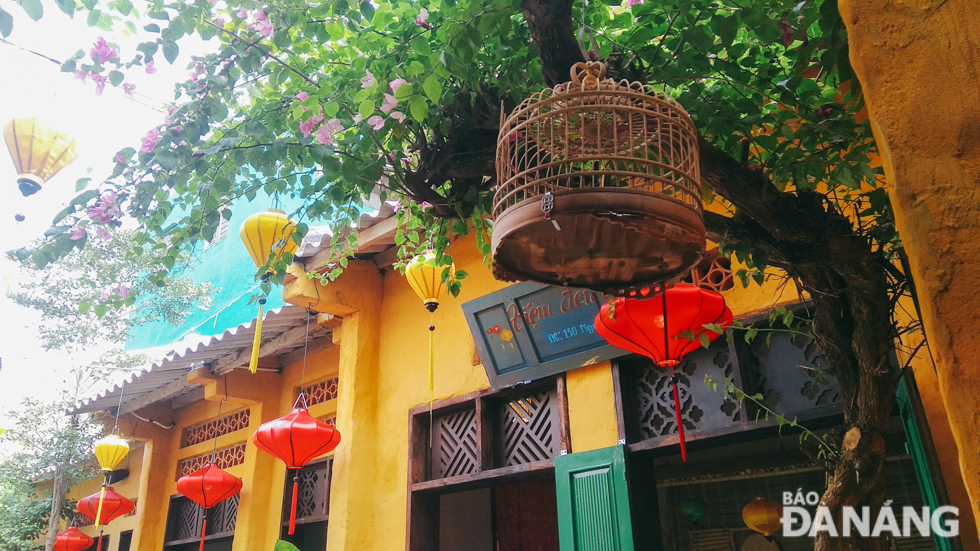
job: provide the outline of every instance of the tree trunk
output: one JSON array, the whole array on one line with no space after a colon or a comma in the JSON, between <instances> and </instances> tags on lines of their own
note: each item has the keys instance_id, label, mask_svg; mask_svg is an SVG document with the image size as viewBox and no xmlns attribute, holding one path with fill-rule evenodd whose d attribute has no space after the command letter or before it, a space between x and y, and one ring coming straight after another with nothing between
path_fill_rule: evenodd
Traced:
<instances>
[{"instance_id":1,"label":"tree trunk","mask_svg":"<svg viewBox=\"0 0 980 551\"><path fill-rule=\"evenodd\" d=\"M889 362L893 339L887 280L869 241L855 232L852 222L834 210L825 196L810 192L781 193L764 174L748 170L732 157L703 138L699 141L702 184L734 204L737 214L732 218L705 212L705 222L712 240L747 241L769 253L770 264L786 271L811 296L814 312L812 332L827 361L827 370L838 379L844 415L844 443L833 466L820 504L829 508L839 529L843 506L870 507L874 519L885 499L885 439L896 389ZM564 80L572 64L583 60L571 26L572 0L522 0L521 5L540 56L547 85ZM841 550L845 549L879 551L887 546L883 538L828 538L825 533L815 538L816 551Z\"/></svg>"},{"instance_id":2,"label":"tree trunk","mask_svg":"<svg viewBox=\"0 0 980 551\"><path fill-rule=\"evenodd\" d=\"M45 551L52 551L59 531L59 523L61 515L61 510L64 504L66 493L68 489L68 480L64 468L58 465L55 469L52 486L52 499L47 534L45 540Z\"/></svg>"}]
</instances>

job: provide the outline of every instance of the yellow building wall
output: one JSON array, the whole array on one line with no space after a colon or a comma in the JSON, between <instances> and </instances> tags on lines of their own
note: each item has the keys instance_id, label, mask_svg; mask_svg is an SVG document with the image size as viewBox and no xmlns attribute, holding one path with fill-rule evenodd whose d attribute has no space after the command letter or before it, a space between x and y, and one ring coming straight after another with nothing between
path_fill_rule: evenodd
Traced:
<instances>
[{"instance_id":1,"label":"yellow building wall","mask_svg":"<svg viewBox=\"0 0 980 551\"><path fill-rule=\"evenodd\" d=\"M176 494L176 471L179 460L211 452L213 441L180 448L183 429L217 418L221 416L246 408L251 409L250 427L219 438L218 449L248 441L244 463L226 470L244 479L233 550L271 549L278 538L286 468L282 462L258 450L250 442L251 434L260 424L290 412L302 381L308 384L339 376L339 398L309 408L314 417L336 414L342 441L335 452L327 550L385 551L404 548L406 538L409 410L430 401L427 372L429 315L402 275L393 270L378 271L372 263L354 261L338 281L314 289L312 281L301 277L288 284L283 296L293 304L343 316L334 333L334 346L308 357L304 371L302 360L286 366L280 374L265 372L252 375L242 368L224 377L214 377L202 369L191 373L188 379L204 386L206 399L174 411L165 403L140 411L141 416L177 425L168 430L124 416L123 436L146 442L143 451L130 457L131 477L117 487L127 497L141 496L137 517L114 521L107 530L116 546L120 530L136 529L132 550L159 551L162 547L170 497ZM493 279L470 238L454 243L457 268L468 271L459 299L446 295L431 320L436 325L433 399L437 401L489 388L488 383L460 305L507 286ZM616 445L619 438L611 363L603 362L570 371L565 375L572 453ZM738 284L724 295L738 318L763 313L776 306L799 302L797 290L774 270L765 284L744 289ZM920 384L937 449L944 450L943 473L953 468L948 443L951 437L943 415L934 406L934 383L924 372ZM98 490L95 481L72 490L74 497Z\"/></svg>"}]
</instances>

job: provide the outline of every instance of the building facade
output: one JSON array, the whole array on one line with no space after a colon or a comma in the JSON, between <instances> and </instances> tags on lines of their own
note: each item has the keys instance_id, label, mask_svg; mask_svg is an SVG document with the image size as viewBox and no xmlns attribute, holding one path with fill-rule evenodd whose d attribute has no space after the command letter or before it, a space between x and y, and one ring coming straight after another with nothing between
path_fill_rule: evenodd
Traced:
<instances>
[{"instance_id":1,"label":"building facade","mask_svg":"<svg viewBox=\"0 0 980 551\"><path fill-rule=\"evenodd\" d=\"M781 332L768 333L771 310L805 311L807 304L791 284L774 279L760 286L731 285L731 269L722 258L702 266L700 283L720 290L739 321L762 330L752 343L740 331L688 356L678 369L689 458L681 462L668 372L607 345L588 328L603 298L588 291L496 282L469 238L453 244L457 268L469 272L459 298L445 297L430 321L436 326L433 389L428 384L428 313L404 277L392 268L396 219L386 209L361 224L361 256L335 281L323 286L303 274L321 269L327 253L314 238L304 245L282 291L283 307L268 312L262 332L258 374L246 370L254 331L253 321L229 327L193 348L176 351L134 380L79 405L75 412L115 412L118 403L122 434L135 444L117 491L138 503L134 514L104 526L109 551L182 551L198 548L200 509L177 494L176 479L210 461L245 481L241 494L211 512L205 550L269 550L282 537L303 551L378 550L437 551L618 549L741 550L770 544L742 524L741 508L758 496L779 502L784 492L822 492L824 467L818 447L791 428L783 428L757 404L732 400L724 392L724 379L819 435L832 435L841 418L834 378L820 370L820 352L813 342ZM980 547L934 371L926 358L906 359L898 346L893 369L902 386L888 443L888 497L897 505L959 506L960 538L896 537L894 549L976 549ZM336 426L343 436L335 451L301 471L296 535L284 534L292 488L284 464L254 447L250 436L260 424L289 413L303 392L313 416ZM812 539L774 537L782 549L812 549ZM74 499L98 490L94 482L70 490ZM703 504L703 517L693 520L690 504ZM248 286L253 269L237 274Z\"/></svg>"}]
</instances>

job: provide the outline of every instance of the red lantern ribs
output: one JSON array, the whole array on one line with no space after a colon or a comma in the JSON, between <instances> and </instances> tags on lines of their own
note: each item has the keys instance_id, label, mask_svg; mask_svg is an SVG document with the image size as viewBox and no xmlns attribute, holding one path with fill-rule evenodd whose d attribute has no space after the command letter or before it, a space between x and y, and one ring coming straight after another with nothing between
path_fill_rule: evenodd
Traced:
<instances>
[{"instance_id":1,"label":"red lantern ribs","mask_svg":"<svg viewBox=\"0 0 980 551\"><path fill-rule=\"evenodd\" d=\"M92 538L81 532L78 528L71 526L66 530L57 534L55 542L53 547L53 551L82 551L91 546L95 542Z\"/></svg>"},{"instance_id":2,"label":"red lantern ribs","mask_svg":"<svg viewBox=\"0 0 980 551\"><path fill-rule=\"evenodd\" d=\"M333 450L339 444L341 435L336 429L313 418L306 409L297 407L288 415L262 424L253 435L253 443L260 449L282 460L287 468L294 471L288 535L293 535L295 531L298 485L298 471L310 461Z\"/></svg>"},{"instance_id":3,"label":"red lantern ribs","mask_svg":"<svg viewBox=\"0 0 980 551\"><path fill-rule=\"evenodd\" d=\"M100 491L79 500L76 511L94 520L96 526L105 525L115 519L130 513L136 506L133 502L120 495L109 486L103 490L105 491L100 515L99 511ZM97 551L101 551L102 534L100 529Z\"/></svg>"},{"instance_id":4,"label":"red lantern ribs","mask_svg":"<svg viewBox=\"0 0 980 551\"><path fill-rule=\"evenodd\" d=\"M685 355L701 347L701 336L712 342L722 333L706 329L705 325L717 324L721 328L726 328L733 322L733 315L720 294L688 284L679 284L665 290L661 288L655 289L646 299L616 298L602 307L595 321L596 331L613 346L648 357L659 367L670 367L671 373L676 421L683 461L686 461L686 449L680 401L674 368Z\"/></svg>"}]
</instances>

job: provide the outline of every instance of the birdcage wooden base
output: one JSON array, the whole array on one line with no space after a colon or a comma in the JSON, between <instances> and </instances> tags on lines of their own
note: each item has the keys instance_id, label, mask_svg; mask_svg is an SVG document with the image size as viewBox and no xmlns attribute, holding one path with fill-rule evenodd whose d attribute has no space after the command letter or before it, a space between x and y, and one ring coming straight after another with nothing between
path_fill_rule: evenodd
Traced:
<instances>
[{"instance_id":1,"label":"birdcage wooden base","mask_svg":"<svg viewBox=\"0 0 980 551\"><path fill-rule=\"evenodd\" d=\"M496 218L492 239L494 276L503 281L531 280L547 284L588 288L610 294L622 295L657 282L667 282L685 276L699 261L704 253L706 235L701 214L661 194L625 188L581 188L554 192L554 207L547 218L541 207L542 196L523 201L507 209Z\"/></svg>"}]
</instances>

